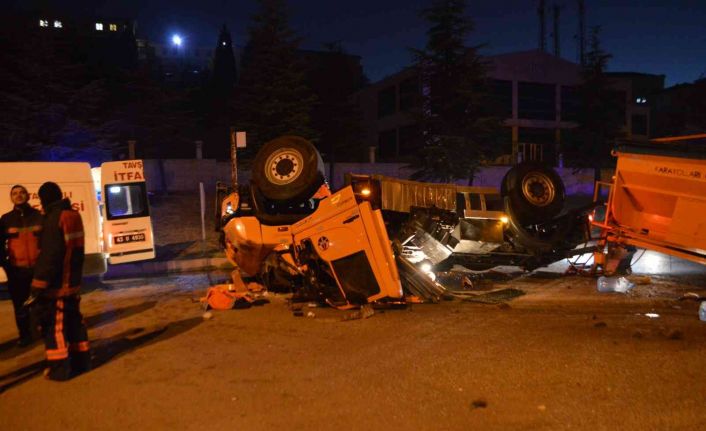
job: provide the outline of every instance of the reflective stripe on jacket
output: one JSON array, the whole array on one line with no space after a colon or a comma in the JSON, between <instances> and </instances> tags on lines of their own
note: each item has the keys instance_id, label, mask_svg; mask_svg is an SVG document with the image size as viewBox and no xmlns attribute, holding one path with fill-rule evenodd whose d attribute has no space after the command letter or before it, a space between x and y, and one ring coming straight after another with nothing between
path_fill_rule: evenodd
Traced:
<instances>
[{"instance_id":1,"label":"reflective stripe on jacket","mask_svg":"<svg viewBox=\"0 0 706 431\"><path fill-rule=\"evenodd\" d=\"M9 265L16 267L30 268L35 265L39 254L39 244L43 218L40 212L30 206L25 204L12 210L4 215L0 218L0 260L4 259L5 245L7 248L7 258Z\"/></svg>"}]
</instances>

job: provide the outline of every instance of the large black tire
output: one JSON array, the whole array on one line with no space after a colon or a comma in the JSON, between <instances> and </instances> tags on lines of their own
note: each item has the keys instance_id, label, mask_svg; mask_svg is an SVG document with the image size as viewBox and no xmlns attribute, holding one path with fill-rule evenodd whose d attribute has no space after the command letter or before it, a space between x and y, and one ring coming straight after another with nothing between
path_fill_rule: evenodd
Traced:
<instances>
[{"instance_id":1,"label":"large black tire","mask_svg":"<svg viewBox=\"0 0 706 431\"><path fill-rule=\"evenodd\" d=\"M537 224L548 221L557 216L563 210L565 199L565 189L562 180L554 170L542 164L528 162L516 165L509 170L503 179L501 187L501 195L508 198L516 223L520 225Z\"/></svg>"},{"instance_id":2,"label":"large black tire","mask_svg":"<svg viewBox=\"0 0 706 431\"><path fill-rule=\"evenodd\" d=\"M258 190L266 199L277 202L287 202L295 204L310 198L325 181L323 160L314 146L306 139L295 136L282 136L266 143L255 156L252 173L252 182Z\"/></svg>"},{"instance_id":3,"label":"large black tire","mask_svg":"<svg viewBox=\"0 0 706 431\"><path fill-rule=\"evenodd\" d=\"M508 218L508 232L510 236L510 240L515 246L519 246L529 253L535 255L546 253L561 247L566 241L570 232L574 227L574 220L570 218L565 218L560 222L554 223L547 228L540 231L533 230L530 225L519 223L509 198L504 198L504 208Z\"/></svg>"}]
</instances>

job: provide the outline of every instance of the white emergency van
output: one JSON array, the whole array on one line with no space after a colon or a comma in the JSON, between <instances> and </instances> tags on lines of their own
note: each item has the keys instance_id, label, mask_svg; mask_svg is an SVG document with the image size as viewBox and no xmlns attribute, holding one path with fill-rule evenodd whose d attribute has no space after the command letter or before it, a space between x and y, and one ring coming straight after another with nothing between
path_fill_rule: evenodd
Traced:
<instances>
[{"instance_id":1,"label":"white emergency van","mask_svg":"<svg viewBox=\"0 0 706 431\"><path fill-rule=\"evenodd\" d=\"M73 162L0 162L0 215L12 210L10 191L15 184L26 186L30 196L29 204L38 209L42 209L37 191L45 181L53 181L61 187L65 197L70 199L73 208L79 212L83 221L85 236L85 252L84 275L94 275L106 273L108 263L124 263L150 259L155 257L154 241L143 164L141 159L103 163L100 168L91 169L89 163ZM4 272L0 268L0 282L7 280Z\"/></svg>"}]
</instances>

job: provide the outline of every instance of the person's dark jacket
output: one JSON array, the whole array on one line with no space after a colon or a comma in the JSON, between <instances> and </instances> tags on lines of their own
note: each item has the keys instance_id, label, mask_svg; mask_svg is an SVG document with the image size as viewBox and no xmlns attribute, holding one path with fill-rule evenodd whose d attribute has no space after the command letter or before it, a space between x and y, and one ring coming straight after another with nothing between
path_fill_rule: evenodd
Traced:
<instances>
[{"instance_id":1,"label":"person's dark jacket","mask_svg":"<svg viewBox=\"0 0 706 431\"><path fill-rule=\"evenodd\" d=\"M69 199L65 199L48 204L45 209L45 213L40 244L40 253L35 268L32 289L47 289L43 292L52 297L61 297L70 296L78 293L81 282L84 257L84 232L80 214L71 208Z\"/></svg>"},{"instance_id":2,"label":"person's dark jacket","mask_svg":"<svg viewBox=\"0 0 706 431\"><path fill-rule=\"evenodd\" d=\"M0 217L0 265L4 267L8 265L13 267L28 268L34 267L39 254L39 243L42 226L43 217L39 211L33 208L28 204L14 207L11 211Z\"/></svg>"}]
</instances>

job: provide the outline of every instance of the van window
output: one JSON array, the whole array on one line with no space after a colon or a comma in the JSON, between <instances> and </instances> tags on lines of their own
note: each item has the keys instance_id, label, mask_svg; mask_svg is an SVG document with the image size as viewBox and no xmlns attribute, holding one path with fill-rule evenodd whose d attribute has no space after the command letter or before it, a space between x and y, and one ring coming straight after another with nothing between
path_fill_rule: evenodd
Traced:
<instances>
[{"instance_id":1,"label":"van window","mask_svg":"<svg viewBox=\"0 0 706 431\"><path fill-rule=\"evenodd\" d=\"M126 183L124 184L109 184L105 186L104 194L105 198L107 219L109 220L139 217L145 217L149 215L145 183Z\"/></svg>"}]
</instances>

